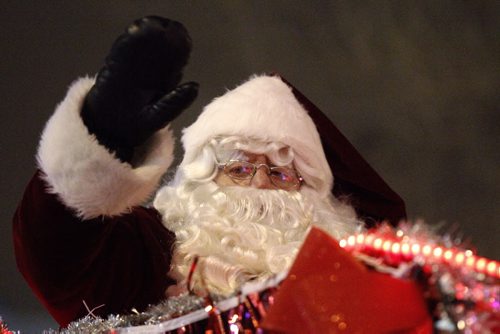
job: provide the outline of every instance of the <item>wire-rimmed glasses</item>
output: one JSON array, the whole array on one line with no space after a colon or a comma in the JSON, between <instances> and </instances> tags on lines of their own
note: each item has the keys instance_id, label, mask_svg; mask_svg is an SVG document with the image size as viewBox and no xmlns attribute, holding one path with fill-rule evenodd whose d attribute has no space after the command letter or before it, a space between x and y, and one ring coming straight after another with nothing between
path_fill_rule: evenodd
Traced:
<instances>
[{"instance_id":1,"label":"wire-rimmed glasses","mask_svg":"<svg viewBox=\"0 0 500 334\"><path fill-rule=\"evenodd\" d=\"M225 163L218 164L219 168L223 170L224 173L232 179L240 181L246 181L250 182L259 168L266 167L268 176L270 180L277 188L289 191L299 189L303 179L297 171L292 168L281 166L270 166L266 164L255 164L247 161L237 160L230 160Z\"/></svg>"}]
</instances>

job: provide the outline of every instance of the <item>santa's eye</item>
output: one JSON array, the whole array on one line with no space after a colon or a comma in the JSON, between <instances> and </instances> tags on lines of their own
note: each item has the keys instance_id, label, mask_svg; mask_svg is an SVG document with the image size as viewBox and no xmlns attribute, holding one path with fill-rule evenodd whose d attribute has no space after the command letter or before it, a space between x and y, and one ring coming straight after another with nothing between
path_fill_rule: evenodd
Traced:
<instances>
[{"instance_id":1,"label":"santa's eye","mask_svg":"<svg viewBox=\"0 0 500 334\"><path fill-rule=\"evenodd\" d=\"M272 167L270 171L270 178L274 184L281 188L287 189L295 186L299 184L299 179L297 173L292 169L285 167Z\"/></svg>"},{"instance_id":2,"label":"santa's eye","mask_svg":"<svg viewBox=\"0 0 500 334\"><path fill-rule=\"evenodd\" d=\"M244 179L251 177L254 173L254 169L255 167L253 164L245 162L239 161L237 162L231 162L226 165L224 170L226 174L233 178Z\"/></svg>"}]
</instances>

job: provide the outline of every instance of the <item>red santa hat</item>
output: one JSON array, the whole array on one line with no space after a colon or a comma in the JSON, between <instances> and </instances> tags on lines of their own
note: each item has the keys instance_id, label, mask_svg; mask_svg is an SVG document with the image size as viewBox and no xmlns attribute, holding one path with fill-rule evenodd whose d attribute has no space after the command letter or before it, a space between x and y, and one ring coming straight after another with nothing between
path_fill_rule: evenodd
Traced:
<instances>
[{"instance_id":1,"label":"red santa hat","mask_svg":"<svg viewBox=\"0 0 500 334\"><path fill-rule=\"evenodd\" d=\"M292 148L295 154L294 164L308 186L313 188L324 198L331 192L336 196L348 197L358 214L369 222L388 220L394 223L405 217L405 210L403 201L380 177L369 165L349 142L322 112L294 87L284 79L276 75L253 76L253 77L234 89L215 99L206 106L196 121L190 126L183 130L182 142L185 152L181 167L190 163L199 155L203 147L213 138L227 136L239 136L269 142L280 142ZM335 187L333 184L335 175Z\"/></svg>"},{"instance_id":2,"label":"red santa hat","mask_svg":"<svg viewBox=\"0 0 500 334\"><path fill-rule=\"evenodd\" d=\"M300 103L295 98L291 88L276 76L255 76L236 88L215 99L205 107L203 111L194 123L183 131L182 141L184 146L185 154L181 166L191 163L199 154L201 150L212 138L224 136L238 136L268 142L280 142L292 148L295 155L294 160L295 166L308 185L325 197L330 191L333 183L333 177L322 147L320 138L314 123Z\"/></svg>"}]
</instances>

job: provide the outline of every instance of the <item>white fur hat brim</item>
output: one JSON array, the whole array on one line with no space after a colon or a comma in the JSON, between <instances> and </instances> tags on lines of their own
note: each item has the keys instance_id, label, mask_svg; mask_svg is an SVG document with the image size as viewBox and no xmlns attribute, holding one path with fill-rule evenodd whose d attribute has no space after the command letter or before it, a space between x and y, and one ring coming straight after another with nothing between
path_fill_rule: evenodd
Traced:
<instances>
[{"instance_id":1,"label":"white fur hat brim","mask_svg":"<svg viewBox=\"0 0 500 334\"><path fill-rule=\"evenodd\" d=\"M191 163L200 153L202 148L213 138L223 136L238 136L270 142L280 142L292 148L294 152L297 169L304 179L306 184L325 196L330 193L333 183L333 176L325 156L319 135L315 125L305 109L296 99L291 88L278 77L265 75L253 77L236 88L215 99L205 107L203 111L194 123L183 131L182 141L185 153L181 166Z\"/></svg>"}]
</instances>

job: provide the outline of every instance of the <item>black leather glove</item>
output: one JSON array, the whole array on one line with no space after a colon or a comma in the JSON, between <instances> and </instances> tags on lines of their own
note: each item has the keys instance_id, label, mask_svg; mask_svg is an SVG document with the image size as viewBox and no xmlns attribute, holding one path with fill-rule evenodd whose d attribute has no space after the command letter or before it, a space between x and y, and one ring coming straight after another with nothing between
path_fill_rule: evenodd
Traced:
<instances>
[{"instance_id":1,"label":"black leather glove","mask_svg":"<svg viewBox=\"0 0 500 334\"><path fill-rule=\"evenodd\" d=\"M121 161L131 162L135 147L143 143L155 132L164 127L192 103L197 96L198 83L190 82L177 86L182 78L182 71L188 60L191 49L191 41L187 31L181 23L156 16L150 16L135 21L114 43L102 69L98 73L96 82L87 95L82 109L81 116L89 131L95 135L100 143L116 154Z\"/></svg>"}]
</instances>

